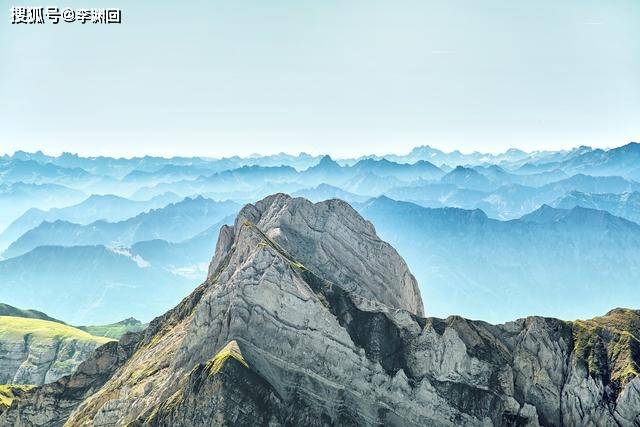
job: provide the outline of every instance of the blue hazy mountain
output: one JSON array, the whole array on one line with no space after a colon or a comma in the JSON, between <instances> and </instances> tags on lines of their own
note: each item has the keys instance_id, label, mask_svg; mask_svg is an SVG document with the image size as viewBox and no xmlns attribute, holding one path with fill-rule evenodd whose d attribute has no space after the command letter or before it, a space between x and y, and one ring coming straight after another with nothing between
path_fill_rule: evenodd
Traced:
<instances>
[{"instance_id":1,"label":"blue hazy mountain","mask_svg":"<svg viewBox=\"0 0 640 427\"><path fill-rule=\"evenodd\" d=\"M492 182L485 176L474 169L461 166L457 166L456 168L445 175L439 181L444 184L452 184L460 188L481 191L490 191L496 188L498 185Z\"/></svg>"},{"instance_id":2,"label":"blue hazy mountain","mask_svg":"<svg viewBox=\"0 0 640 427\"><path fill-rule=\"evenodd\" d=\"M481 191L464 189L452 184L448 184L418 181L410 185L395 187L384 193L392 199L412 202L427 207L460 207L473 208L491 193Z\"/></svg>"},{"instance_id":3,"label":"blue hazy mountain","mask_svg":"<svg viewBox=\"0 0 640 427\"><path fill-rule=\"evenodd\" d=\"M168 191L183 195L209 194L218 198L231 198L251 201L267 195L263 189L267 187L274 192L289 192L322 184L337 186L344 190L364 195L377 195L394 186L420 179L429 179L441 177L445 173L429 162L421 161L414 164L400 164L384 160L364 159L351 166L342 166L328 156L324 156L314 165L300 172L289 166L246 166L206 176L201 174L194 179L183 179L172 182L163 182L146 186L136 191L133 198L148 198L160 193Z\"/></svg>"},{"instance_id":4,"label":"blue hazy mountain","mask_svg":"<svg viewBox=\"0 0 640 427\"><path fill-rule=\"evenodd\" d=\"M163 182L174 182L182 180L196 179L201 176L211 175L219 171L206 168L198 167L190 165L176 165L170 164L164 166L158 170L153 172L137 170L131 172L121 179L125 182L135 183L148 185Z\"/></svg>"},{"instance_id":5,"label":"blue hazy mountain","mask_svg":"<svg viewBox=\"0 0 640 427\"><path fill-rule=\"evenodd\" d=\"M489 165L493 164L502 166L510 170L514 170L522 167L529 168L533 171L540 171L551 170L547 167L537 169L536 165L543 164L559 163L593 150L589 147L583 146L568 150L542 151L527 152L516 148L511 148L502 153L497 154L477 152L463 153L457 150L447 152L425 145L413 148L408 154L401 155L393 154L381 156L367 156L357 159L349 159L343 162L352 164L363 158L369 158L378 159L385 158L390 161L401 163L413 163L423 160L431 162L444 170L448 167L454 167L458 165L467 166Z\"/></svg>"},{"instance_id":6,"label":"blue hazy mountain","mask_svg":"<svg viewBox=\"0 0 640 427\"><path fill-rule=\"evenodd\" d=\"M553 164L545 163L538 165L539 169L551 165L556 168L560 168L570 174L582 173L585 174L603 176L621 176L635 180L640 180L640 143L632 142L623 146L607 150L600 149L590 150L586 150L578 155Z\"/></svg>"},{"instance_id":7,"label":"blue hazy mountain","mask_svg":"<svg viewBox=\"0 0 640 427\"><path fill-rule=\"evenodd\" d=\"M93 176L81 168L67 168L55 165L51 163L41 163L35 160L21 160L15 159L4 163L0 163L0 182L5 183L11 183L20 182L37 184L46 183L57 183L67 185L74 182L83 181L87 181Z\"/></svg>"},{"instance_id":8,"label":"blue hazy mountain","mask_svg":"<svg viewBox=\"0 0 640 427\"><path fill-rule=\"evenodd\" d=\"M508 290L514 295L502 319L531 313L566 314L571 317L571 309L584 309L586 317L624 303L614 299L631 290L627 286L638 272L632 256L638 253L635 244L637 228L623 219L638 220L638 143L607 150L587 148L529 153L515 149L499 154L448 152L423 145L406 155L368 156L356 159L336 159L305 154L214 158L145 156L133 158L85 157L67 153L58 156L22 152L0 157L0 229L16 220L0 237L0 242L12 243L5 255L21 258L44 246L99 247L135 263L139 269L190 281L204 273L220 224L237 211L241 203L252 202L279 191L315 199L341 198L368 210L377 227L399 248L405 251L415 272L435 285L433 302L427 301L427 308L437 308L440 300L462 301L471 316L482 302L491 311L490 296L502 298ZM534 288L553 297L546 310L519 311L519 299L542 304L528 293ZM381 194L420 205L400 208L384 198L366 201ZM595 298L601 283L612 283L614 291ZM159 209L155 209L189 196L189 200ZM62 256L62 252L51 251L38 256ZM232 200L226 207L212 200ZM93 196L87 199L87 194L112 194L120 196ZM389 214L379 205L395 206ZM143 201L158 196L151 206ZM173 191L166 201L159 195ZM454 307L443 315L462 311ZM123 313L122 319L136 313ZM65 183L37 185L41 182Z\"/></svg>"},{"instance_id":9,"label":"blue hazy mountain","mask_svg":"<svg viewBox=\"0 0 640 427\"><path fill-rule=\"evenodd\" d=\"M152 266L124 251L114 251L101 246L84 246L70 247L47 246L38 248L18 257L0 261L0 300L14 306L28 306L73 324L111 323L131 316L147 321L174 305L193 288L194 282L186 278Z\"/></svg>"},{"instance_id":10,"label":"blue hazy mountain","mask_svg":"<svg viewBox=\"0 0 640 427\"><path fill-rule=\"evenodd\" d=\"M8 287L0 292L0 299L18 304L22 301L28 301L46 311L53 310L76 324L81 322L98 323L110 322L127 314L148 320L176 302L187 292L206 278L208 265L214 252L220 228L225 224L232 224L236 216L230 215L193 237L175 243L159 239L137 242L131 247L108 248L102 245L86 246L40 246L25 254L0 262L0 281ZM81 263L77 270L73 270L73 263ZM145 302L148 296L151 302L147 306ZM30 297L30 292L39 295Z\"/></svg>"},{"instance_id":11,"label":"blue hazy mountain","mask_svg":"<svg viewBox=\"0 0 640 427\"><path fill-rule=\"evenodd\" d=\"M167 158L155 156L150 156L126 158L115 158L103 156L93 157L83 157L76 154L64 152L59 156L48 156L40 154L36 156L26 153L16 154L12 157L7 156L8 159L15 158L26 158L44 163L48 163L67 168L80 168L92 174L97 175L110 176L116 178L121 178L135 170L150 172L156 171L167 165L183 165L199 167L206 167L215 168L216 163L220 163L220 170L235 168L241 166L233 161L212 160L204 159L197 157L175 157Z\"/></svg>"},{"instance_id":12,"label":"blue hazy mountain","mask_svg":"<svg viewBox=\"0 0 640 427\"><path fill-rule=\"evenodd\" d=\"M404 183L395 177L383 177L370 173L363 173L355 176L342 184L340 187L350 192L361 195L376 197L381 195L393 188L401 185Z\"/></svg>"},{"instance_id":13,"label":"blue hazy mountain","mask_svg":"<svg viewBox=\"0 0 640 427\"><path fill-rule=\"evenodd\" d=\"M407 155L385 155L384 158L399 163L414 163L420 161L427 161L439 166L446 165L452 166L459 165L477 165L491 163L514 162L529 158L531 158L532 154L513 148L496 155L488 153L475 152L471 153L463 153L457 150L446 152L427 145L423 145L412 149ZM366 156L373 158L380 158L380 156Z\"/></svg>"},{"instance_id":14,"label":"blue hazy mountain","mask_svg":"<svg viewBox=\"0 0 640 427\"><path fill-rule=\"evenodd\" d=\"M206 176L201 176L192 180L182 180L170 183L162 183L148 187L143 187L134 194L133 198L149 198L165 192L173 192L183 196L200 195L211 193L231 195L237 192L250 192L271 183L283 183L295 181L298 172L293 168L288 166L269 167L255 166L245 166L240 168L225 171Z\"/></svg>"},{"instance_id":15,"label":"blue hazy mountain","mask_svg":"<svg viewBox=\"0 0 640 427\"><path fill-rule=\"evenodd\" d=\"M86 198L86 194L80 191L72 189L56 184L34 184L18 182L19 183L6 184L0 183L0 230L4 230L7 225L31 208L48 209L54 207L61 207L77 203Z\"/></svg>"},{"instance_id":16,"label":"blue hazy mountain","mask_svg":"<svg viewBox=\"0 0 640 427\"><path fill-rule=\"evenodd\" d=\"M578 174L571 177L542 187L543 193L548 194L560 195L565 194L571 191L577 191L593 193L620 193L636 191L640 190L640 183L617 176L594 176Z\"/></svg>"},{"instance_id":17,"label":"blue hazy mountain","mask_svg":"<svg viewBox=\"0 0 640 427\"><path fill-rule=\"evenodd\" d=\"M115 158L102 156L94 157L84 157L71 153L64 153L59 156L49 156L40 151L33 153L18 151L11 156L7 155L0 156L0 167L12 161L31 161L71 169L80 169L90 174L113 177L120 179L128 176L132 179L138 177L142 178L152 175L162 176L168 173L183 173L190 176L208 175L245 166L262 166L266 167L289 166L299 170L303 170L316 164L321 157L302 153L295 155L284 153L263 156L259 155L254 155L243 157L236 156L224 158L176 157L167 158L155 156L150 156L127 158Z\"/></svg>"},{"instance_id":18,"label":"blue hazy mountain","mask_svg":"<svg viewBox=\"0 0 640 427\"><path fill-rule=\"evenodd\" d=\"M285 153L280 153L266 156L257 154L242 158L237 158L237 162L241 165L248 166L252 165L261 166L290 166L300 171L308 168L318 163L322 156L315 156L303 152L297 155L293 155Z\"/></svg>"},{"instance_id":19,"label":"blue hazy mountain","mask_svg":"<svg viewBox=\"0 0 640 427\"><path fill-rule=\"evenodd\" d=\"M380 237L394 245L407 261L420 284L428 315L443 316L452 313L497 322L537 313L541 315L552 314L565 318L579 318L607 307L626 305L640 306L640 294L636 291L640 266L640 225L601 211L577 207L568 211L545 206L521 219L506 221L491 220L480 210L467 210L452 208L431 209L382 197L358 205L358 210L375 225Z\"/></svg>"},{"instance_id":20,"label":"blue hazy mountain","mask_svg":"<svg viewBox=\"0 0 640 427\"><path fill-rule=\"evenodd\" d=\"M497 188L502 186L515 184L520 185L534 187L539 187L568 178L570 178L566 173L559 169L548 171L531 173L527 174L510 172L497 165L486 165L484 166L475 166L473 169L483 175Z\"/></svg>"},{"instance_id":21,"label":"blue hazy mountain","mask_svg":"<svg viewBox=\"0 0 640 427\"><path fill-rule=\"evenodd\" d=\"M619 177L599 177L580 174L538 187L532 187L519 184L507 184L491 190L485 191L460 187L465 185L472 188L496 186L487 178L472 168L456 168L458 174L451 176L452 183L415 182L409 185L395 187L383 193L396 200L409 201L427 207L457 207L467 209L482 209L489 217L499 219L514 219L531 212L544 204L552 204L558 199L573 191L578 191L588 193L612 193L617 194L636 191L640 191L640 183ZM445 180L447 174L441 181Z\"/></svg>"},{"instance_id":22,"label":"blue hazy mountain","mask_svg":"<svg viewBox=\"0 0 640 427\"><path fill-rule=\"evenodd\" d=\"M167 270L198 281L202 281L206 278L208 265L214 253L220 229L224 225L232 225L236 216L231 215L200 233L188 239L178 242L170 242L160 239L137 242L131 246L130 253L138 256L153 266Z\"/></svg>"},{"instance_id":23,"label":"blue hazy mountain","mask_svg":"<svg viewBox=\"0 0 640 427\"><path fill-rule=\"evenodd\" d=\"M339 199L344 200L350 203L360 203L369 199L369 197L348 192L337 187L326 184L321 184L315 187L303 189L292 193L293 196L298 197L303 197L315 202L332 199Z\"/></svg>"},{"instance_id":24,"label":"blue hazy mountain","mask_svg":"<svg viewBox=\"0 0 640 427\"><path fill-rule=\"evenodd\" d=\"M373 174L382 177L389 177L409 182L421 179L424 180L441 178L444 174L443 171L433 164L427 161L421 160L414 163L398 163L383 159L378 160L370 159L362 159L349 168L352 176L356 175Z\"/></svg>"},{"instance_id":25,"label":"blue hazy mountain","mask_svg":"<svg viewBox=\"0 0 640 427\"><path fill-rule=\"evenodd\" d=\"M191 237L205 230L228 216L237 212L241 206L233 202L218 202L201 197L188 198L160 209L155 209L126 220L117 222L98 221L85 225L59 220L52 222L45 221L38 226L24 234L9 246L3 255L7 258L16 256L26 253L39 246L53 245L66 246L89 245L128 246L144 240L161 239L173 242L177 242Z\"/></svg>"},{"instance_id":26,"label":"blue hazy mountain","mask_svg":"<svg viewBox=\"0 0 640 427\"><path fill-rule=\"evenodd\" d=\"M140 213L159 208L181 200L179 196L172 193L166 193L145 201L136 201L112 195L92 195L80 203L63 208L53 208L46 210L35 208L30 209L10 224L0 235L0 250L4 249L10 244L27 231L38 226L44 221L53 222L60 220L83 225L100 220L112 222L125 220Z\"/></svg>"},{"instance_id":27,"label":"blue hazy mountain","mask_svg":"<svg viewBox=\"0 0 640 427\"><path fill-rule=\"evenodd\" d=\"M509 169L517 173L521 173L528 174L556 170L562 163L595 150L591 147L582 145L569 150L552 151L532 153L522 160L515 162L510 162L508 165Z\"/></svg>"},{"instance_id":28,"label":"blue hazy mountain","mask_svg":"<svg viewBox=\"0 0 640 427\"><path fill-rule=\"evenodd\" d=\"M317 164L302 172L297 179L301 182L311 185L323 183L335 185L347 186L349 182L364 176L375 176L381 178L389 178L401 181L410 182L417 180L437 179L445 174L442 170L428 161L418 161L414 163L398 163L383 159L362 159L351 165L341 165L329 156L323 156Z\"/></svg>"},{"instance_id":29,"label":"blue hazy mountain","mask_svg":"<svg viewBox=\"0 0 640 427\"><path fill-rule=\"evenodd\" d=\"M539 187L569 178L569 176L561 170L557 169L550 171L522 174L512 173L497 165L490 165L486 166L477 166L470 168L458 166L441 178L440 183L453 184L461 188L488 192L509 185L517 185L535 187Z\"/></svg>"},{"instance_id":30,"label":"blue hazy mountain","mask_svg":"<svg viewBox=\"0 0 640 427\"><path fill-rule=\"evenodd\" d=\"M300 175L300 180L307 185L317 185L323 183L325 184L338 185L350 178L349 168L341 165L329 156L326 155L321 158L317 164L312 166L305 170Z\"/></svg>"},{"instance_id":31,"label":"blue hazy mountain","mask_svg":"<svg viewBox=\"0 0 640 427\"><path fill-rule=\"evenodd\" d=\"M553 202L552 206L563 209L571 209L577 206L606 211L618 216L635 222L640 224L640 192L636 191L617 194L608 193L600 194L585 193L578 191L573 191L569 193Z\"/></svg>"}]
</instances>

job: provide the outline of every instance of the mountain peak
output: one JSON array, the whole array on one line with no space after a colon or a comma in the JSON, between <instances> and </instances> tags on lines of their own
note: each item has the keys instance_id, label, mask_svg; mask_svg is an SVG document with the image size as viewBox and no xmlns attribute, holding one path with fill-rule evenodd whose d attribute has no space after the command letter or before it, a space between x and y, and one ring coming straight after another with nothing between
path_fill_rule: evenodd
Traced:
<instances>
[{"instance_id":1,"label":"mountain peak","mask_svg":"<svg viewBox=\"0 0 640 427\"><path fill-rule=\"evenodd\" d=\"M330 155L324 155L320 160L318 163L318 166L325 166L323 167L337 165L337 162L336 162L332 159Z\"/></svg>"},{"instance_id":2,"label":"mountain peak","mask_svg":"<svg viewBox=\"0 0 640 427\"><path fill-rule=\"evenodd\" d=\"M247 229L259 230L259 234L272 241L298 263L319 276L354 293L394 308L401 308L422 316L423 310L422 301L415 278L411 275L405 262L391 246L378 238L372 224L364 219L347 203L338 199L332 199L314 204L304 198L296 198L280 193L268 197L254 204L246 205L240 212L233 227L223 227L209 271L209 276L213 277L224 263L227 255L238 248L246 251L256 246L256 233Z\"/></svg>"},{"instance_id":3,"label":"mountain peak","mask_svg":"<svg viewBox=\"0 0 640 427\"><path fill-rule=\"evenodd\" d=\"M338 171L342 169L342 167L328 155L324 155L317 164L308 168L305 172L309 174L322 174L328 172Z\"/></svg>"},{"instance_id":4,"label":"mountain peak","mask_svg":"<svg viewBox=\"0 0 640 427\"><path fill-rule=\"evenodd\" d=\"M593 226L597 224L607 225L608 224L615 224L623 226L640 227L636 224L627 220L613 215L606 211L581 206L577 205L569 209L554 208L544 203L540 208L522 217L521 220L526 222L547 223L562 221L583 226Z\"/></svg>"},{"instance_id":5,"label":"mountain peak","mask_svg":"<svg viewBox=\"0 0 640 427\"><path fill-rule=\"evenodd\" d=\"M569 210L565 209L561 209L555 208L546 204L542 204L539 208L532 212L521 217L520 220L526 222L530 222L543 223L556 221L566 216Z\"/></svg>"}]
</instances>

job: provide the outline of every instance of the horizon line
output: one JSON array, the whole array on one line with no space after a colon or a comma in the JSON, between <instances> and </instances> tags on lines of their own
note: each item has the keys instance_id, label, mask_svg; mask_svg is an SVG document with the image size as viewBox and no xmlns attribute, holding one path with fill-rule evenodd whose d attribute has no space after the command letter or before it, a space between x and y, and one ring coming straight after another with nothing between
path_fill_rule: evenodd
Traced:
<instances>
[{"instance_id":1,"label":"horizon line","mask_svg":"<svg viewBox=\"0 0 640 427\"><path fill-rule=\"evenodd\" d=\"M153 157L166 159L177 158L195 158L217 160L235 158L246 159L284 155L294 157L305 155L313 157L321 157L328 156L336 160L355 160L374 157L385 158L389 156L408 156L413 151L420 148L428 148L440 151L444 154L458 153L465 155L481 154L495 156L503 155L510 151L515 150L528 154L570 151L580 148L600 149L607 151L633 144L638 144L638 142L632 140L621 145L615 145L599 146L582 144L574 145L569 148L558 147L553 149L541 149L528 151L515 146L499 151L490 151L452 149L448 151L431 144L416 145L407 152L402 153L394 152L389 152L382 154L371 153L345 157L333 155L328 152L319 152L315 154L308 151L301 151L294 153L285 151L262 153L253 153L245 155L239 154L218 156L190 154L165 154L155 153L127 155L111 155L95 153L84 153L69 151L46 152L42 149L32 151L17 149L12 152L5 151L0 153L0 157L14 157L17 153L34 154L40 154L49 157L56 158L66 154L83 158L100 158L100 157L129 160L137 158Z\"/></svg>"}]
</instances>

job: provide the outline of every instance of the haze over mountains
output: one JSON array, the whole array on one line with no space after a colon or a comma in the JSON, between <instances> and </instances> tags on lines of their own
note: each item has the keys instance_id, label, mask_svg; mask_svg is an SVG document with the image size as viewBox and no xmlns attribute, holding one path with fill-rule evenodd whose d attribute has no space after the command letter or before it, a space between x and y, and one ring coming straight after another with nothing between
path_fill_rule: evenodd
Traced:
<instances>
[{"instance_id":1,"label":"haze over mountains","mask_svg":"<svg viewBox=\"0 0 640 427\"><path fill-rule=\"evenodd\" d=\"M494 322L526 315L559 316L569 319L580 318L591 312L605 312L613 306L640 306L640 294L637 289L640 272L640 225L605 212L587 208L557 209L545 205L517 220L500 221L489 218L480 210L465 210L454 208L431 209L381 197L356 206L361 214L372 222L381 237L392 244L404 256L420 283L427 312L437 316L449 315L453 303L460 315Z\"/></svg>"},{"instance_id":2,"label":"haze over mountains","mask_svg":"<svg viewBox=\"0 0 640 427\"><path fill-rule=\"evenodd\" d=\"M632 143L609 150L580 147L570 150L529 153L513 149L501 154L446 152L423 145L404 155L366 156L356 159L333 159L328 156L282 154L241 158L140 157L136 158L83 157L67 153L58 156L21 152L0 157L0 251L0 283L0 302L37 309L74 324L117 322L131 316L146 321L168 309L204 278L221 225L230 223L242 205L281 191L315 201L337 198L347 201L372 222L381 236L395 245L414 273L425 297L426 312L439 315L460 314L484 320L504 321L530 314L542 314L565 318L594 316L635 297L634 284L639 277L636 258L639 249L637 223L640 219L640 144ZM544 293L556 295L545 305ZM495 301L510 302L496 307Z\"/></svg>"},{"instance_id":3,"label":"haze over mountains","mask_svg":"<svg viewBox=\"0 0 640 427\"><path fill-rule=\"evenodd\" d=\"M192 237L239 210L240 206L232 201L218 202L200 197L194 198L185 198L182 202L169 204L162 208L145 212L123 221L111 222L100 220L84 225L58 219L53 222L44 221L34 228L26 232L10 245L4 253L4 257L12 257L23 254L37 247L55 245L65 246L84 245L130 246L134 243L146 240L159 239L176 242Z\"/></svg>"},{"instance_id":4,"label":"haze over mountains","mask_svg":"<svg viewBox=\"0 0 640 427\"><path fill-rule=\"evenodd\" d=\"M207 278L172 309L152 321L143 331L126 334L119 340L102 345L69 375L14 397L7 409L0 408L0 426L51 426L124 425L188 427L205 425L406 426L558 426L567 425L634 426L640 421L640 356L637 351L640 334L640 311L618 307L591 319L570 321L534 316L496 325L455 316L444 318L424 317L421 292L413 275L397 251L378 236L373 226L344 201L334 199L314 204L305 199L276 194L242 208L232 226L222 226ZM522 222L538 225L561 222L575 213L545 207ZM595 222L610 214L598 212L595 219L578 207L577 214ZM470 223L487 219L479 210L471 213ZM617 219L616 226L630 226L627 220ZM403 208L428 210L405 202ZM467 214L456 212L450 223ZM386 205L385 198L371 202Z\"/></svg>"}]
</instances>

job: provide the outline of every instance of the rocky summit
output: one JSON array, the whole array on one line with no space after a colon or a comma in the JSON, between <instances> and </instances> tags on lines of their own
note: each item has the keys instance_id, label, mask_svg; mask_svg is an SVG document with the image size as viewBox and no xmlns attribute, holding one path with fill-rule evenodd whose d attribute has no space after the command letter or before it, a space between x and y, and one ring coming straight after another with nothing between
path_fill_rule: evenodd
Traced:
<instances>
[{"instance_id":1,"label":"rocky summit","mask_svg":"<svg viewBox=\"0 0 640 427\"><path fill-rule=\"evenodd\" d=\"M571 322L535 316L496 326L455 316L446 319L424 318L418 285L397 251L378 238L373 227L344 202L334 200L313 204L306 200L277 194L242 209L233 226L222 227L207 280L172 310L153 321L145 331L128 334L101 347L71 375L16 396L0 418L1 426L122 426L297 425L315 426L342 425L452 426L571 425L631 426L640 424L640 311L617 309L597 319Z\"/></svg>"}]
</instances>

